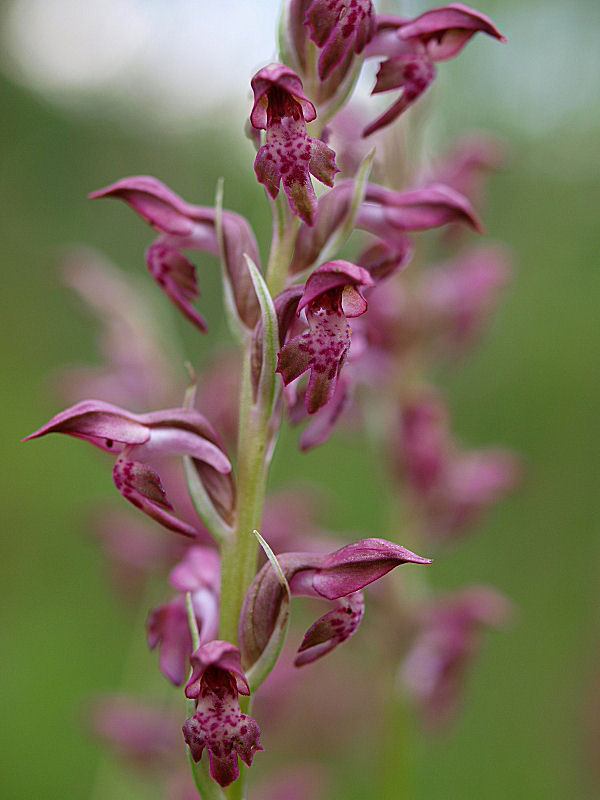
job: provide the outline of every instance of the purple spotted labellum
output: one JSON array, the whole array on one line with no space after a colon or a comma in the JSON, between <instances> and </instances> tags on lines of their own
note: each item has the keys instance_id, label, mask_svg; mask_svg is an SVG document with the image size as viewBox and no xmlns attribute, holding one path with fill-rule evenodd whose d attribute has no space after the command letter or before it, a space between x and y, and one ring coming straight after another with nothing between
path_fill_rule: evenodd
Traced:
<instances>
[{"instance_id":1,"label":"purple spotted labellum","mask_svg":"<svg viewBox=\"0 0 600 800\"><path fill-rule=\"evenodd\" d=\"M334 177L338 170L335 164L335 153L320 140L309 137L306 131L306 123L316 119L316 109L305 95L300 78L293 70L283 64L272 64L258 71L251 83L254 94L254 103L250 119L254 128L266 130L266 142L257 154L254 166L259 182L263 183L272 198L276 198L282 181L292 211L308 225L312 225L317 206L317 199L310 178L310 174L328 186L332 186Z\"/></svg>"},{"instance_id":2,"label":"purple spotted labellum","mask_svg":"<svg viewBox=\"0 0 600 800\"><path fill-rule=\"evenodd\" d=\"M329 554L307 553L285 553L278 555L278 561L287 580L292 595L301 595L337 601L334 610L321 617L306 633L295 662L297 666L307 664L326 654L355 633L365 611L360 589L382 577L397 566L406 563L429 564L431 559L423 558L400 546L382 539L370 538L353 543ZM257 575L247 593L241 615L239 633L244 663L248 667L256 662L267 645L273 632L285 592L272 566L267 562Z\"/></svg>"},{"instance_id":3,"label":"purple spotted labellum","mask_svg":"<svg viewBox=\"0 0 600 800\"><path fill-rule=\"evenodd\" d=\"M158 474L143 462L157 457L171 455L186 455L191 457L195 467L215 507L226 521L232 518L234 494L230 463L215 432L203 415L193 409L177 408L142 414L134 414L111 404L87 399L58 414L42 427L24 439L28 440L52 433L63 433L86 440L105 451L118 454L113 473L114 482L121 493L127 500L168 529L194 538L197 533L195 528L170 513L172 509Z\"/></svg>"},{"instance_id":4,"label":"purple spotted labellum","mask_svg":"<svg viewBox=\"0 0 600 800\"><path fill-rule=\"evenodd\" d=\"M351 331L346 318L359 316L367 310L367 304L358 287L368 287L374 284L368 272L362 268L343 260L324 263L310 275L306 283L304 291L297 308L297 315L305 308L309 330L286 343L279 352L277 372L281 374L286 385L310 369L310 377L306 395L306 406L308 413L313 413L329 402L334 393L337 380L350 346Z\"/></svg>"},{"instance_id":5,"label":"purple spotted labellum","mask_svg":"<svg viewBox=\"0 0 600 800\"><path fill-rule=\"evenodd\" d=\"M418 99L431 86L436 74L435 62L445 60L458 54L473 35L479 31L502 41L506 39L487 16L463 4L452 3L446 6L432 9L411 20L386 15L378 18L377 32L365 52L367 56L386 56L386 60L381 63L373 94L402 88L402 95L391 107L364 130L363 136L367 136L392 122Z\"/></svg>"},{"instance_id":6,"label":"purple spotted labellum","mask_svg":"<svg viewBox=\"0 0 600 800\"><path fill-rule=\"evenodd\" d=\"M192 606L198 627L201 644L212 640L216 636L218 627L218 603L220 572L220 559L218 554L212 547L192 546L184 557L172 570L170 576L171 585L179 592L171 601L153 610L148 618L148 639L151 650L158 646L160 651L160 668L164 675L177 687L185 680L187 661L193 649L186 604L186 593L190 593Z\"/></svg>"},{"instance_id":7,"label":"purple spotted labellum","mask_svg":"<svg viewBox=\"0 0 600 800\"><path fill-rule=\"evenodd\" d=\"M260 744L260 729L253 718L240 712L238 694L249 695L251 691L241 666L240 652L233 644L219 640L214 640L199 647L191 656L192 674L185 690L186 697L196 700L196 709L194 715L186 720L183 726L183 733L194 761L199 762L206 747L210 763L210 774L221 786L226 787L235 781L239 775L238 755L249 767L252 763L254 753L262 748Z\"/></svg>"},{"instance_id":8,"label":"purple spotted labellum","mask_svg":"<svg viewBox=\"0 0 600 800\"><path fill-rule=\"evenodd\" d=\"M327 79L334 68L342 62L348 52L361 53L376 31L375 11L371 0L313 0L307 11L304 24L310 28L310 38L321 50L318 65L319 78L323 81Z\"/></svg>"},{"instance_id":9,"label":"purple spotted labellum","mask_svg":"<svg viewBox=\"0 0 600 800\"><path fill-rule=\"evenodd\" d=\"M219 255L216 225L216 213L214 208L199 206L188 203L159 180L150 176L131 176L91 193L90 198L115 197L122 199L161 234L147 251L146 258L150 272L172 301L197 328L204 331L207 324L191 303L198 295L195 267L180 251L188 249ZM228 281L231 287L239 319L248 327L253 327L259 317L259 307L243 256L246 252L256 264L260 266L260 258L255 238L247 219L234 212L225 209L222 213L223 259Z\"/></svg>"},{"instance_id":10,"label":"purple spotted labellum","mask_svg":"<svg viewBox=\"0 0 600 800\"><path fill-rule=\"evenodd\" d=\"M486 626L499 626L507 623L510 613L509 603L503 596L491 588L483 586L473 586L437 600L424 611L420 630L413 645L400 668L399 677L402 685L415 702L425 723L430 727L438 728L448 722L459 705L462 687L467 670L480 648L482 633Z\"/></svg>"}]
</instances>

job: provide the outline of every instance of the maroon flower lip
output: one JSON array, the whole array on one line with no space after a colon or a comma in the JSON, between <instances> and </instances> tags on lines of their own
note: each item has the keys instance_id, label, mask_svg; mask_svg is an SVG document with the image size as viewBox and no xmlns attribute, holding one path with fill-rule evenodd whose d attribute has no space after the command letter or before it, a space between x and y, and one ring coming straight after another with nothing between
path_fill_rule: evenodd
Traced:
<instances>
[{"instance_id":1,"label":"maroon flower lip","mask_svg":"<svg viewBox=\"0 0 600 800\"><path fill-rule=\"evenodd\" d=\"M292 211L308 225L313 224L317 206L317 198L310 179L311 174L327 186L332 186L335 174L339 171L335 164L335 153L320 140L309 137L306 131L306 123L314 120L317 114L314 106L304 93L301 79L293 70L283 64L271 64L258 72L253 79L254 103L250 118L252 124L256 129L266 129L266 142L259 150L256 157L254 167L259 182L263 184L273 199L277 198L282 181Z\"/></svg>"},{"instance_id":2,"label":"maroon flower lip","mask_svg":"<svg viewBox=\"0 0 600 800\"><path fill-rule=\"evenodd\" d=\"M359 316L367 310L367 303L357 287L361 286L368 287L373 285L373 280L366 270L347 261L340 260L325 263L315 270L308 279L297 307L297 315L305 308L309 330L286 343L279 352L277 371L281 374L286 385L310 369L310 377L306 395L306 407L309 414L314 413L329 402L334 394L338 378L350 346L351 331L346 318Z\"/></svg>"},{"instance_id":3,"label":"maroon flower lip","mask_svg":"<svg viewBox=\"0 0 600 800\"><path fill-rule=\"evenodd\" d=\"M184 738L190 749L192 757L196 762L201 759L204 749L208 750L211 776L224 788L239 778L238 756L250 767L256 751L263 749L260 744L260 730L254 719L240 711L238 694L249 695L250 691L241 663L239 650L227 641L213 640L199 647L191 656L192 673L185 690L186 696L196 701L195 713L183 725Z\"/></svg>"}]
</instances>

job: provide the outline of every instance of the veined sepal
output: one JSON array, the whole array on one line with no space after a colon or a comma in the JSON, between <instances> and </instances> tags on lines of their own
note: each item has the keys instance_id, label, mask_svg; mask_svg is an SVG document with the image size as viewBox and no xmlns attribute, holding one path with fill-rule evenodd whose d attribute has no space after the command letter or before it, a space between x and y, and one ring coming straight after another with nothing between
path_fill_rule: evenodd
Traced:
<instances>
[{"instance_id":1,"label":"veined sepal","mask_svg":"<svg viewBox=\"0 0 600 800\"><path fill-rule=\"evenodd\" d=\"M283 590L277 617L270 637L265 647L256 661L248 667L244 668L251 692L255 692L268 676L276 663L284 643L289 624L289 614L291 594L288 582L277 558L268 544L258 531L254 530L253 534L257 539L275 572ZM243 661L245 656L243 645L244 640L243 629L245 625L252 629L252 618L254 611L253 599L255 600L258 593L256 590L253 598L248 594L244 603L244 607L240 621L240 641Z\"/></svg>"},{"instance_id":2,"label":"veined sepal","mask_svg":"<svg viewBox=\"0 0 600 800\"><path fill-rule=\"evenodd\" d=\"M259 370L258 380L253 384L255 405L259 410L265 422L271 418L275 402L275 388L277 361L277 353L280 346L277 316L274 303L264 278L248 254L244 254L261 310L261 318L258 324L261 325L261 360L259 365L255 365Z\"/></svg>"}]
</instances>

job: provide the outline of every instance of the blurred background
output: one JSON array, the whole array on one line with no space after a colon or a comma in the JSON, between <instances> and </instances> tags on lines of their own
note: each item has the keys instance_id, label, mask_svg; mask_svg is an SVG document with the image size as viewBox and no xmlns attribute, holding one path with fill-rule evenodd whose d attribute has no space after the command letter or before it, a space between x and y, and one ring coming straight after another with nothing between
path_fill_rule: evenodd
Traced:
<instances>
[{"instance_id":1,"label":"blurred background","mask_svg":"<svg viewBox=\"0 0 600 800\"><path fill-rule=\"evenodd\" d=\"M227 336L219 307L219 272L200 261L201 309L210 322L210 335L200 341L173 312L144 274L143 254L151 238L148 228L118 204L87 201L86 193L128 174L153 173L191 202L212 205L216 179L225 176L225 205L247 216L264 248L269 237L267 204L252 171L253 152L241 129L249 111L249 76L274 56L276 0L142 0L5 0L0 8L2 133L0 144L2 275L3 512L1 630L3 659L0 793L7 798L144 798L85 732L86 700L97 691L151 687L157 680L156 657L146 653L142 620L113 597L95 544L85 526L86 509L114 495L106 459L59 436L23 446L17 441L62 408L51 374L66 363L99 363L93 327L59 279L60 249L75 242L91 245L145 284L191 360L200 362ZM478 530L438 559L430 577L442 589L473 582L494 584L512 599L519 610L510 628L487 636L483 653L469 679L464 708L450 731L435 737L416 732L415 800L524 797L543 800L598 797L600 790L600 544L598 533L598 350L600 150L599 47L600 6L593 0L569 4L555 0L481 0L476 7L490 15L509 39L505 46L477 36L459 58L440 67L425 147L434 153L467 128L490 129L511 143L509 168L492 178L484 219L491 238L507 242L516 255L516 273L484 342L466 362L443 376L457 432L469 446L503 443L522 453L527 473L522 489L487 517ZM286 429L272 472L275 487L310 476L329 487L335 499L328 523L360 535L383 535L385 520L378 499L377 470L359 441L337 440L304 456L297 452L297 433ZM368 798L371 765L358 749L334 766L334 798ZM386 8L411 16L428 7L420 1ZM387 775L389 798L401 775ZM402 768L403 736L398 731L398 766Z\"/></svg>"}]
</instances>

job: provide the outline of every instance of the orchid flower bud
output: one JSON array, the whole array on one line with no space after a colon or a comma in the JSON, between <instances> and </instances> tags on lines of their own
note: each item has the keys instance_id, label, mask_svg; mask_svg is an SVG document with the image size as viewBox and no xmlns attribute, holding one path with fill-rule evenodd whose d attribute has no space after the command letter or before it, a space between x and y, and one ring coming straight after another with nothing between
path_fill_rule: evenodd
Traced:
<instances>
[{"instance_id":1,"label":"orchid flower bud","mask_svg":"<svg viewBox=\"0 0 600 800\"><path fill-rule=\"evenodd\" d=\"M280 25L280 48L282 60L298 72L310 90L310 95L319 106L339 102L339 98L344 95L356 74L358 66L356 55L362 52L366 44L375 33L375 15L371 0L285 0ZM318 48L321 50L317 65Z\"/></svg>"},{"instance_id":2,"label":"orchid flower bud","mask_svg":"<svg viewBox=\"0 0 600 800\"><path fill-rule=\"evenodd\" d=\"M304 23L310 30L310 38L321 50L318 65L319 78L324 81L336 66L340 64L348 52L361 53L375 34L375 11L371 0L313 0L307 10Z\"/></svg>"}]
</instances>

